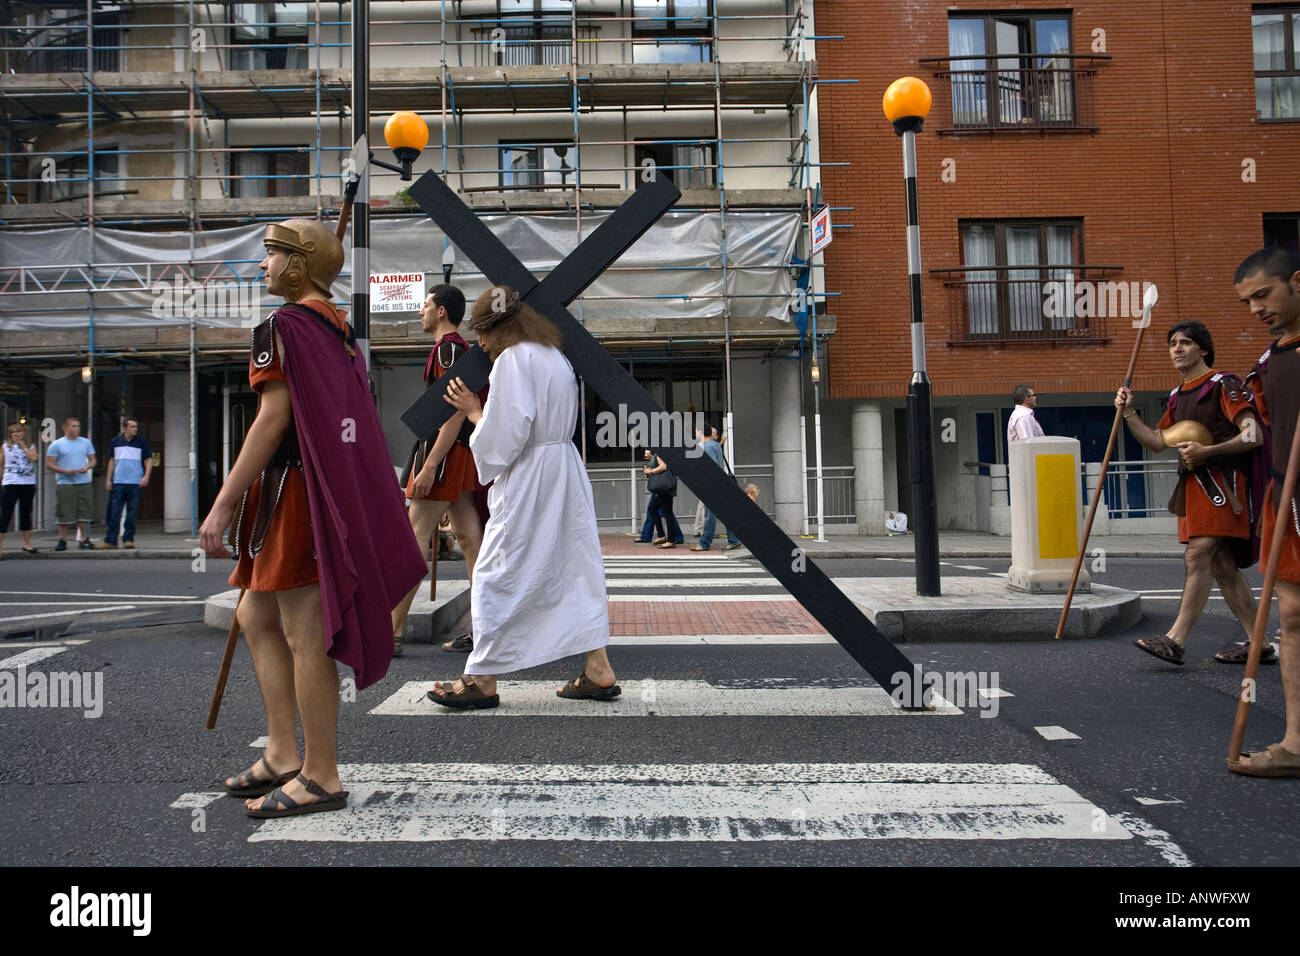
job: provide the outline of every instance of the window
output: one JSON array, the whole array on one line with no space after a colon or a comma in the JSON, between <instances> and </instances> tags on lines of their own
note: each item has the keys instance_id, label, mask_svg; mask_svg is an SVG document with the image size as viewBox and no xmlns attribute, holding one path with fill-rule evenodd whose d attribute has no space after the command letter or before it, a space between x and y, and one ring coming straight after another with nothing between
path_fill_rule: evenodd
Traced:
<instances>
[{"instance_id":1,"label":"window","mask_svg":"<svg viewBox=\"0 0 1300 956\"><path fill-rule=\"evenodd\" d=\"M45 168L38 162L31 164L28 177L42 180L32 184L32 202L52 202L84 198L91 193L89 178L89 154L56 158L53 181L44 181L43 176ZM118 175L119 159L114 146L96 148L94 155L95 196L108 196L121 197L120 183L115 180Z\"/></svg>"},{"instance_id":2,"label":"window","mask_svg":"<svg viewBox=\"0 0 1300 956\"><path fill-rule=\"evenodd\" d=\"M16 63L18 73L81 73L87 71L86 5L79 7L53 7L36 13L27 27L8 34L7 71L12 73L15 68L8 63ZM125 45L120 13L98 9L93 13L93 67L96 72L115 72L121 69L121 52ZM26 51L26 59L20 51Z\"/></svg>"},{"instance_id":3,"label":"window","mask_svg":"<svg viewBox=\"0 0 1300 956\"><path fill-rule=\"evenodd\" d=\"M278 3L235 3L230 5L231 43L229 68L242 70L305 69L309 67L307 43L307 24L311 17L308 3Z\"/></svg>"},{"instance_id":4,"label":"window","mask_svg":"<svg viewBox=\"0 0 1300 956\"><path fill-rule=\"evenodd\" d=\"M528 187L539 188L545 185L572 185L571 178L576 171L571 162L572 143L553 143L501 144L499 156L500 186L505 187L521 188Z\"/></svg>"},{"instance_id":5,"label":"window","mask_svg":"<svg viewBox=\"0 0 1300 956\"><path fill-rule=\"evenodd\" d=\"M949 49L952 91L953 127L985 128L1026 125L1074 126L1076 117L1070 22L1067 13L1044 15L1006 14L951 15L949 19Z\"/></svg>"},{"instance_id":6,"label":"window","mask_svg":"<svg viewBox=\"0 0 1300 956\"><path fill-rule=\"evenodd\" d=\"M633 0L633 32L635 40L633 48L633 61L640 63L711 62L711 48L713 0Z\"/></svg>"},{"instance_id":7,"label":"window","mask_svg":"<svg viewBox=\"0 0 1300 956\"><path fill-rule=\"evenodd\" d=\"M713 143L642 143L636 145L636 189L647 184L640 174L646 160L651 160L679 189L698 188L714 188L716 184L714 154L715 148Z\"/></svg>"},{"instance_id":8,"label":"window","mask_svg":"<svg viewBox=\"0 0 1300 956\"><path fill-rule=\"evenodd\" d=\"M231 152L229 165L230 169L229 194L231 198L250 198L308 196L308 153L296 151L295 147L275 146L250 148L255 151Z\"/></svg>"},{"instance_id":9,"label":"window","mask_svg":"<svg viewBox=\"0 0 1300 956\"><path fill-rule=\"evenodd\" d=\"M1053 289L1044 283L1073 281L1076 264L1082 263L1082 222L1078 220L1014 220L1006 221L968 221L960 224L963 265L968 268L964 280L966 331L971 338L983 337L996 338L1035 337L1034 333L1066 332L1076 328L1075 303L1071 297L1049 295Z\"/></svg>"},{"instance_id":10,"label":"window","mask_svg":"<svg viewBox=\"0 0 1300 956\"><path fill-rule=\"evenodd\" d=\"M1300 67L1297 63L1296 52L1300 35L1300 7L1258 9L1252 15L1252 31L1257 109L1261 120L1289 120L1300 119Z\"/></svg>"},{"instance_id":11,"label":"window","mask_svg":"<svg viewBox=\"0 0 1300 956\"><path fill-rule=\"evenodd\" d=\"M1279 246L1300 252L1300 213L1265 213L1263 217L1264 246Z\"/></svg>"}]
</instances>

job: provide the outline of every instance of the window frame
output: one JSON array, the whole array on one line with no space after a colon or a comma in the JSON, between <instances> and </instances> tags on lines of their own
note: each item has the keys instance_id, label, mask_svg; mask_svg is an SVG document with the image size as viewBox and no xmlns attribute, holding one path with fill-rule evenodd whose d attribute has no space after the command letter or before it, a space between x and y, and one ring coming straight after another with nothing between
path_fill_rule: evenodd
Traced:
<instances>
[{"instance_id":1,"label":"window frame","mask_svg":"<svg viewBox=\"0 0 1300 956\"><path fill-rule=\"evenodd\" d=\"M1262 78L1300 77L1300 58L1297 54L1295 39L1296 22L1300 22L1300 4L1269 6L1252 5L1250 12L1252 33L1252 66L1253 78L1257 86L1258 80ZM1254 43L1254 18L1259 15L1283 15L1284 66L1283 70L1260 70L1254 67L1255 50ZM1264 117L1259 107L1258 89L1256 87L1256 114L1255 121L1261 123L1293 123L1300 122L1300 91L1297 92L1297 102L1294 115Z\"/></svg>"},{"instance_id":2,"label":"window frame","mask_svg":"<svg viewBox=\"0 0 1300 956\"><path fill-rule=\"evenodd\" d=\"M717 189L717 143L710 141L679 141L639 140L634 143L634 173L636 177L636 190L649 184L641 179L640 171L645 158L652 158L658 167L664 169L664 173L679 189L694 188ZM678 162L678 151L687 148L700 148L707 151L709 162L705 167L693 166L689 169L672 168L683 164ZM697 175L705 175L709 181L705 184L680 185L678 173L688 174L693 178ZM659 152L665 150L671 153L671 163L661 163Z\"/></svg>"},{"instance_id":3,"label":"window frame","mask_svg":"<svg viewBox=\"0 0 1300 956\"><path fill-rule=\"evenodd\" d=\"M251 3L228 1L225 6L229 14L229 43L230 69L264 70L309 69L309 55L310 19L277 21L276 10L278 5L309 7L311 3L300 0L259 0ZM261 25L250 29L265 30L266 36L242 37L238 35L240 27L235 11L240 6L265 7L268 15L265 21L258 21ZM261 67L233 66L237 54L249 54L261 51L266 56L267 64ZM288 66L290 55L300 51L303 58L302 65ZM301 40L301 51L293 44Z\"/></svg>"},{"instance_id":4,"label":"window frame","mask_svg":"<svg viewBox=\"0 0 1300 956\"><path fill-rule=\"evenodd\" d=\"M1037 52L1038 20L1065 20L1070 56L1074 55L1073 11L1069 9L990 11L970 11L949 9L947 24L957 21L982 21L984 25L984 54L956 57L949 48L948 66L950 73L983 74L985 113L983 125L957 124L955 112L952 119L955 130L1017 128L1025 119L1010 121L1001 116L1001 95L990 95L990 91L999 91L999 74L1011 71L997 65L1003 60L1018 61L1017 71L1047 69L1036 64L1049 57ZM998 54L996 25L999 21L1014 22L1022 30L1027 30L1027 52L1018 54ZM1070 125L1078 124L1078 86L1072 71L1070 77ZM979 70L972 68L957 70L955 64L983 60L986 66ZM1041 128L1031 108L1028 114L1034 127ZM1024 101L1023 88L1019 98Z\"/></svg>"},{"instance_id":5,"label":"window frame","mask_svg":"<svg viewBox=\"0 0 1300 956\"><path fill-rule=\"evenodd\" d=\"M311 166L309 154L283 144L241 144L236 151L228 153L227 172L227 196L232 199L288 198L310 195ZM268 177L282 177L248 180L240 178L249 174L235 170L237 163L242 162L245 157L260 157L266 159L265 172L253 174ZM290 156L301 159L302 173L287 171L282 174L276 167L281 156ZM268 191L263 195L243 195L240 186L246 182L260 182L266 184ZM299 182L302 190L297 191Z\"/></svg>"},{"instance_id":6,"label":"window frame","mask_svg":"<svg viewBox=\"0 0 1300 956\"><path fill-rule=\"evenodd\" d=\"M575 143L571 140L560 139L554 140L537 139L523 140L498 140L497 155L498 188L521 191L535 190L543 193L547 184L544 178L548 168L543 164L533 167L541 177L539 182L527 187L505 183L507 173L504 152L508 149L531 149L537 151L539 161L543 158L539 152L547 148L565 147L569 150L575 150ZM578 173L578 166L574 164L568 167L572 171L568 174L561 173L561 186L571 187L576 179L570 180ZM566 161L569 157L560 157Z\"/></svg>"},{"instance_id":7,"label":"window frame","mask_svg":"<svg viewBox=\"0 0 1300 956\"><path fill-rule=\"evenodd\" d=\"M676 0L666 0L667 6L664 16L670 18L663 21L646 23L636 19L632 19L633 63L712 62L714 43L665 43L661 41L674 41L697 40L701 38L712 38L716 7L716 0L706 0L707 11L703 18L694 18L690 21L670 19L676 17ZM637 49L658 49L665 45L670 47L675 46L698 50L698 59L684 60L637 59ZM703 20L699 26L692 25L696 19ZM633 0L633 16L635 17L635 0Z\"/></svg>"},{"instance_id":8,"label":"window frame","mask_svg":"<svg viewBox=\"0 0 1300 956\"><path fill-rule=\"evenodd\" d=\"M988 332L975 332L972 327L973 316L968 303L965 325L966 341L1015 341L1024 330L1013 330L1011 292L1007 283L1011 271L1038 270L1038 283L1059 281L1047 266L1061 266L1065 263L1052 263L1048 255L1048 228L1066 226L1074 229L1074 243L1077 249L1077 261L1069 264L1080 271L1087 268L1084 217L1066 217L987 218L964 218L958 220L958 243L961 265L969 271L962 273L967 276L974 271L989 271L995 273L996 288L997 328ZM1007 228L1035 226L1039 229L1038 264L1013 265L1008 263L1007 246ZM972 267L965 260L964 230L971 225L994 228L994 265ZM1049 337L1054 330L1048 327L1047 317L1043 316L1044 321L1038 331Z\"/></svg>"}]
</instances>

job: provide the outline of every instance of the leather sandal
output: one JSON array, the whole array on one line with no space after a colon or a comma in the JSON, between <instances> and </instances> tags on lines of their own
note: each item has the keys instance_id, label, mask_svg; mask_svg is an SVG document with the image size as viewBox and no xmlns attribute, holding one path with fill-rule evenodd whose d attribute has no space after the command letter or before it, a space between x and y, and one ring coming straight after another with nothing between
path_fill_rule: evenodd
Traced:
<instances>
[{"instance_id":1,"label":"leather sandal","mask_svg":"<svg viewBox=\"0 0 1300 956\"><path fill-rule=\"evenodd\" d=\"M232 797L251 798L265 795L293 779L298 774L302 767L276 775L263 754L256 763L236 777L236 786L225 785L227 795ZM258 779L254 774L260 764L269 773L274 774L270 779Z\"/></svg>"},{"instance_id":2,"label":"leather sandal","mask_svg":"<svg viewBox=\"0 0 1300 956\"><path fill-rule=\"evenodd\" d=\"M447 652L468 653L473 650L473 642L472 633L467 633L441 645L442 650Z\"/></svg>"},{"instance_id":3,"label":"leather sandal","mask_svg":"<svg viewBox=\"0 0 1300 956\"><path fill-rule=\"evenodd\" d=\"M569 699L604 701L612 701L621 695L621 689L617 683L607 687L602 687L590 679L584 671L580 676L572 680L556 692L558 697Z\"/></svg>"},{"instance_id":4,"label":"leather sandal","mask_svg":"<svg viewBox=\"0 0 1300 956\"><path fill-rule=\"evenodd\" d=\"M272 818L345 809L347 805L348 790L329 793L299 772L295 778L310 793L317 797L316 801L306 804L299 804L278 788L265 797L258 809L246 809L246 813L249 817L260 818Z\"/></svg>"},{"instance_id":5,"label":"leather sandal","mask_svg":"<svg viewBox=\"0 0 1300 956\"><path fill-rule=\"evenodd\" d=\"M1252 644L1248 642L1233 642L1227 645L1215 654L1213 659L1217 662L1227 664L1246 665ZM1272 643L1266 640L1259 661L1261 665L1278 663L1277 651Z\"/></svg>"},{"instance_id":6,"label":"leather sandal","mask_svg":"<svg viewBox=\"0 0 1300 956\"><path fill-rule=\"evenodd\" d=\"M1229 760L1228 767L1231 771L1244 775L1275 778L1286 777L1300 777L1300 755L1287 750L1278 742L1259 752L1241 754L1241 759L1235 763Z\"/></svg>"},{"instance_id":7,"label":"leather sandal","mask_svg":"<svg viewBox=\"0 0 1300 956\"><path fill-rule=\"evenodd\" d=\"M1184 665L1184 648L1178 645L1165 635L1153 638L1134 640L1135 646L1147 653L1169 663L1180 665Z\"/></svg>"},{"instance_id":8,"label":"leather sandal","mask_svg":"<svg viewBox=\"0 0 1300 956\"><path fill-rule=\"evenodd\" d=\"M499 694L486 695L468 674L460 677L463 687L462 691L458 693L450 690L450 685L446 692L440 694L436 691L445 685L436 682L434 689L427 692L426 697L433 702L446 707L456 709L489 709L499 706Z\"/></svg>"}]
</instances>

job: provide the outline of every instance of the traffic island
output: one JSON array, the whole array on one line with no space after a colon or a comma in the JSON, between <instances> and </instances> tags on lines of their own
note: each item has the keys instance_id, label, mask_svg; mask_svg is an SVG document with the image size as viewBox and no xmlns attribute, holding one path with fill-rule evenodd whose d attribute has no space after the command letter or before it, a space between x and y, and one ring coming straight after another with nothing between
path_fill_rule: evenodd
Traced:
<instances>
[{"instance_id":1,"label":"traffic island","mask_svg":"<svg viewBox=\"0 0 1300 956\"><path fill-rule=\"evenodd\" d=\"M833 581L889 640L901 643L1053 640L1060 616L1064 596L1057 594L1033 594L1011 588L1004 577L943 577L940 597L918 597L911 581L904 578L838 578ZM1141 596L1137 592L1093 583L1091 592L1074 595L1063 638L1095 638L1130 627L1141 620Z\"/></svg>"},{"instance_id":2,"label":"traffic island","mask_svg":"<svg viewBox=\"0 0 1300 956\"><path fill-rule=\"evenodd\" d=\"M428 585L422 581L408 616L404 636L405 643L426 644L435 642L470 609L470 591L468 581L439 581L436 601L428 600ZM232 589L209 597L205 603L203 620L207 626L229 632L240 593L239 589Z\"/></svg>"}]
</instances>

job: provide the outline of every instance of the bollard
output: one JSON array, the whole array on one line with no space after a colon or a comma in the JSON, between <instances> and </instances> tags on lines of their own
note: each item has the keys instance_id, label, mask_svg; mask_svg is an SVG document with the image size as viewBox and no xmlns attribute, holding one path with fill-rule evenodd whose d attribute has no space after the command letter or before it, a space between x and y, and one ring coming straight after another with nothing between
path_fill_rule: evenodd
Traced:
<instances>
[{"instance_id":1,"label":"bollard","mask_svg":"<svg viewBox=\"0 0 1300 956\"><path fill-rule=\"evenodd\" d=\"M1010 443L1008 476L1011 508L1012 563L1008 575L1008 583L1013 589L1039 593L1063 593L1067 591L1082 532L1082 490L1080 474L1080 443L1074 438L1047 436ZM1081 570L1076 590L1086 592L1091 589L1086 569Z\"/></svg>"}]
</instances>

